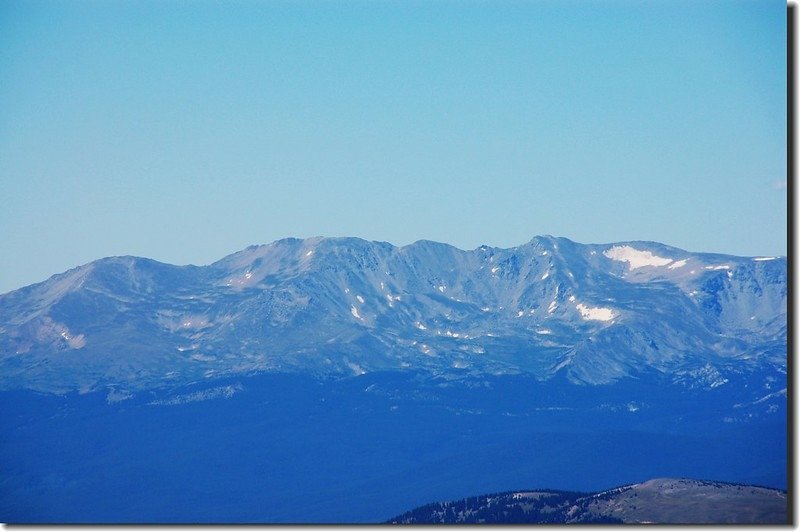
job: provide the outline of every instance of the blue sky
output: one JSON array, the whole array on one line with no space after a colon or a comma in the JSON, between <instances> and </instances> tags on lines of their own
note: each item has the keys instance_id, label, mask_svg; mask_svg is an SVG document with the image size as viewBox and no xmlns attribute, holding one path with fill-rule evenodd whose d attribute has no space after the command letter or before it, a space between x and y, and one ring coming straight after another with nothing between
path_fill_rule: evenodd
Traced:
<instances>
[{"instance_id":1,"label":"blue sky","mask_svg":"<svg viewBox=\"0 0 800 532\"><path fill-rule=\"evenodd\" d=\"M485 244L511 248L544 233L588 243L651 239L691 250L751 255L786 254L786 102L785 3L776 1L627 1L225 2L122 1L0 2L0 293L104 256L131 254L179 264L205 264L246 246L290 236L355 236L402 245L425 238L469 249Z\"/></svg>"}]
</instances>

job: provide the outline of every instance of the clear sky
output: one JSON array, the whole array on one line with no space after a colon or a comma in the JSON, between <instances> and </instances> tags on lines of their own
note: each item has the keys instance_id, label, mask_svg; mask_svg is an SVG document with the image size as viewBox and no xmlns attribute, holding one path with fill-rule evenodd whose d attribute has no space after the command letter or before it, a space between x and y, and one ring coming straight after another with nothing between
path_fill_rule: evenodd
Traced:
<instances>
[{"instance_id":1,"label":"clear sky","mask_svg":"<svg viewBox=\"0 0 800 532\"><path fill-rule=\"evenodd\" d=\"M468 250L483 244L508 248L542 233L588 243L651 239L690 250L750 255L786 254L786 9L783 1L477 1L371 2L37 1L4 0L0 5L0 294L103 256L132 254L178 264L206 264L244 247L289 236L356 236L404 245L419 239L441 240Z\"/></svg>"}]
</instances>

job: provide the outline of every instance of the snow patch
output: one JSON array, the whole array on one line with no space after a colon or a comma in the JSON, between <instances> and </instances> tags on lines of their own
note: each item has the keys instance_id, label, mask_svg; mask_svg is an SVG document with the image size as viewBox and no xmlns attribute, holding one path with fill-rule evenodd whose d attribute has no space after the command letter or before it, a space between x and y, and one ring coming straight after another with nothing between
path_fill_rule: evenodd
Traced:
<instances>
[{"instance_id":1,"label":"snow patch","mask_svg":"<svg viewBox=\"0 0 800 532\"><path fill-rule=\"evenodd\" d=\"M517 316L518 317L522 317L524 315L524 311L518 311Z\"/></svg>"},{"instance_id":2,"label":"snow patch","mask_svg":"<svg viewBox=\"0 0 800 532\"><path fill-rule=\"evenodd\" d=\"M552 334L552 331L548 329L538 329L535 331L537 334L548 335Z\"/></svg>"},{"instance_id":3,"label":"snow patch","mask_svg":"<svg viewBox=\"0 0 800 532\"><path fill-rule=\"evenodd\" d=\"M359 302L359 303L363 304L365 302L363 297L361 295L357 295L356 298Z\"/></svg>"},{"instance_id":4,"label":"snow patch","mask_svg":"<svg viewBox=\"0 0 800 532\"><path fill-rule=\"evenodd\" d=\"M355 318L359 319L363 319L359 314L359 313L355 306L351 306L351 313Z\"/></svg>"},{"instance_id":5,"label":"snow patch","mask_svg":"<svg viewBox=\"0 0 800 532\"><path fill-rule=\"evenodd\" d=\"M446 289L447 288L443 285L439 285L441 286L438 286L438 290L443 293Z\"/></svg>"},{"instance_id":6,"label":"snow patch","mask_svg":"<svg viewBox=\"0 0 800 532\"><path fill-rule=\"evenodd\" d=\"M177 349L180 352L191 351L196 349L200 346L197 344L192 344L194 345L186 346L178 346Z\"/></svg>"},{"instance_id":7,"label":"snow patch","mask_svg":"<svg viewBox=\"0 0 800 532\"><path fill-rule=\"evenodd\" d=\"M80 349L85 347L86 343L85 338L83 334L79 334L74 336L70 334L69 330L65 327L60 334L63 339L67 342L68 346L72 349Z\"/></svg>"},{"instance_id":8,"label":"snow patch","mask_svg":"<svg viewBox=\"0 0 800 532\"><path fill-rule=\"evenodd\" d=\"M543 276L542 275L541 280L544 280L548 278L549 276L549 272L545 272Z\"/></svg>"},{"instance_id":9,"label":"snow patch","mask_svg":"<svg viewBox=\"0 0 800 532\"><path fill-rule=\"evenodd\" d=\"M758 404L766 401L770 399L787 395L787 388L782 389L777 391L769 394L753 402L752 404Z\"/></svg>"},{"instance_id":10,"label":"snow patch","mask_svg":"<svg viewBox=\"0 0 800 532\"><path fill-rule=\"evenodd\" d=\"M314 250L312 250L308 251L305 255L307 257L311 256L314 252Z\"/></svg>"},{"instance_id":11,"label":"snow patch","mask_svg":"<svg viewBox=\"0 0 800 532\"><path fill-rule=\"evenodd\" d=\"M755 261L768 261L775 260L779 257L758 257L753 259Z\"/></svg>"},{"instance_id":12,"label":"snow patch","mask_svg":"<svg viewBox=\"0 0 800 532\"><path fill-rule=\"evenodd\" d=\"M615 246L603 252L605 256L613 260L627 262L630 270L648 266L658 267L659 266L665 266L673 262L671 259L657 256L649 251L644 251L638 250L629 246Z\"/></svg>"},{"instance_id":13,"label":"snow patch","mask_svg":"<svg viewBox=\"0 0 800 532\"><path fill-rule=\"evenodd\" d=\"M614 311L612 309L599 307L588 307L581 303L580 303L575 306L584 320L605 321L610 321L614 319L615 315Z\"/></svg>"},{"instance_id":14,"label":"snow patch","mask_svg":"<svg viewBox=\"0 0 800 532\"><path fill-rule=\"evenodd\" d=\"M417 322L415 323L416 327L421 330L427 330L427 327L422 324L423 323Z\"/></svg>"},{"instance_id":15,"label":"snow patch","mask_svg":"<svg viewBox=\"0 0 800 532\"><path fill-rule=\"evenodd\" d=\"M687 263L688 259L681 259L683 260L676 261L669 265L667 269L676 269L685 266Z\"/></svg>"},{"instance_id":16,"label":"snow patch","mask_svg":"<svg viewBox=\"0 0 800 532\"><path fill-rule=\"evenodd\" d=\"M555 300L553 300L550 304L548 308L548 313L550 313L550 314L554 312L558 306Z\"/></svg>"},{"instance_id":17,"label":"snow patch","mask_svg":"<svg viewBox=\"0 0 800 532\"><path fill-rule=\"evenodd\" d=\"M347 366L353 371L355 375L362 375L366 373L366 372L362 367L357 364L351 362L347 362Z\"/></svg>"},{"instance_id":18,"label":"snow patch","mask_svg":"<svg viewBox=\"0 0 800 532\"><path fill-rule=\"evenodd\" d=\"M727 265L715 265L711 266L707 266L703 269L710 270L729 270L731 266Z\"/></svg>"},{"instance_id":19,"label":"snow patch","mask_svg":"<svg viewBox=\"0 0 800 532\"><path fill-rule=\"evenodd\" d=\"M572 302L574 302L576 299L574 295L573 295L569 297L569 301Z\"/></svg>"}]
</instances>

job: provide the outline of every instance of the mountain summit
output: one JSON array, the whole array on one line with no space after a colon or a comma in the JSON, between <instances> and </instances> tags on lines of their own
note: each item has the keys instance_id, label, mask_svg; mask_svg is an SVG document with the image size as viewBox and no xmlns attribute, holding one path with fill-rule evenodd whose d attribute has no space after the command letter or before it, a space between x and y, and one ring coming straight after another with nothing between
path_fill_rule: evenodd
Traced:
<instances>
[{"instance_id":1,"label":"mountain summit","mask_svg":"<svg viewBox=\"0 0 800 532\"><path fill-rule=\"evenodd\" d=\"M545 235L510 250L483 246L467 251L437 242L421 241L401 247L354 238L290 238L244 249L207 266L175 266L137 257L109 257L58 274L45 281L0 296L0 387L59 392L113 387L136 390L252 372L299 372L321 376L346 376L378 371L413 369L434 373L523 374L541 381L560 376L575 384L597 385L646 374L659 375L691 387L722 387L732 375L756 371L783 374L786 366L787 296L786 258L734 256L689 252L650 241L587 245Z\"/></svg>"},{"instance_id":2,"label":"mountain summit","mask_svg":"<svg viewBox=\"0 0 800 532\"><path fill-rule=\"evenodd\" d=\"M136 257L107 257L0 296L0 417L8 422L0 426L0 520L19 523L152 522L322 523L377 522L423 504L536 486L584 494L649 478L695 478L787 488L787 259L693 253L651 242L582 245L563 238L538 237L514 249L483 247L468 251L425 240L403 247L351 238L286 239L242 250L207 266L174 266ZM556 515L544 499L546 519L643 521L703 517L682 502L700 500L695 491L665 507L662 494L674 492L673 481L655 489L642 485L610 498L557 499ZM752 502L755 521L775 510L776 496L739 499L739 488L700 487L702 494ZM507 501L509 516L535 509L512 493ZM478 500L474 517L499 509ZM656 498L655 514L642 501ZM728 520L726 512L708 520Z\"/></svg>"}]
</instances>

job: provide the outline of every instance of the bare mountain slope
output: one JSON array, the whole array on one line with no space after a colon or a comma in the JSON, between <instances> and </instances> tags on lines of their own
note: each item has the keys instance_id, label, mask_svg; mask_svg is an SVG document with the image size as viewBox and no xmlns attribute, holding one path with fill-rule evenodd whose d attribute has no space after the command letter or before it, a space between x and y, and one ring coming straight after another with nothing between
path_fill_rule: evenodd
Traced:
<instances>
[{"instance_id":1,"label":"bare mountain slope","mask_svg":"<svg viewBox=\"0 0 800 532\"><path fill-rule=\"evenodd\" d=\"M562 238L538 237L511 250L483 246L467 252L445 244L422 241L403 247L351 238L288 239L245 249L206 267L173 266L135 257L108 257L0 296L0 388L22 387L46 391L91 390L114 386L137 390L252 371L294 371L322 375L351 375L380 370L423 369L437 373L466 368L489 374L524 373L542 381L562 371L575 384L602 384L653 370L693 386L719 386L733 374L764 370L785 371L787 270L785 258L751 258L692 253L648 241L586 246Z\"/></svg>"},{"instance_id":2,"label":"bare mountain slope","mask_svg":"<svg viewBox=\"0 0 800 532\"><path fill-rule=\"evenodd\" d=\"M412 524L435 523L592 523L727 524L787 524L788 514L787 492L762 487L685 479L661 478L592 494L546 490L514 492L472 497L458 501L429 504L393 518L389 522Z\"/></svg>"}]
</instances>

